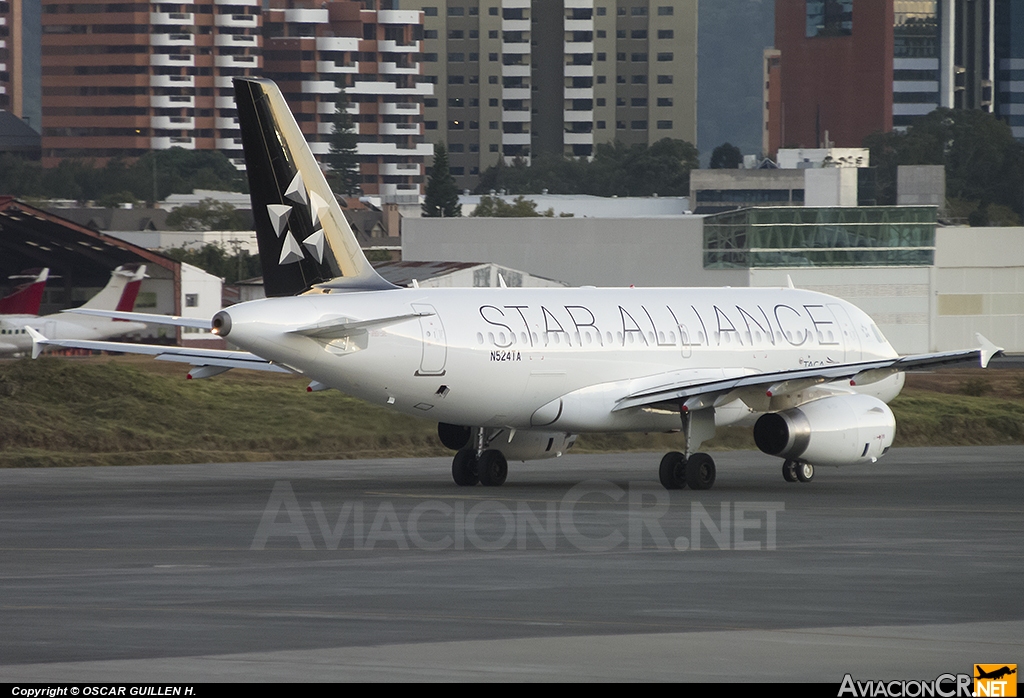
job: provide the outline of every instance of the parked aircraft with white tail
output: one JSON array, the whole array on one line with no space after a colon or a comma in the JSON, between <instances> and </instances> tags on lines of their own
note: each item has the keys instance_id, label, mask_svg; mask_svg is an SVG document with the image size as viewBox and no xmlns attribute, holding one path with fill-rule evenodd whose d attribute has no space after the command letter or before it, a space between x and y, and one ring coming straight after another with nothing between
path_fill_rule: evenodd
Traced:
<instances>
[{"instance_id":1,"label":"parked aircraft with white tail","mask_svg":"<svg viewBox=\"0 0 1024 698\"><path fill-rule=\"evenodd\" d=\"M710 489L716 477L714 460L699 450L720 425L751 425L760 450L783 459L783 474L788 481L810 481L816 465L849 465L876 461L890 448L896 421L887 404L903 386L903 371L975 360L984 366L999 349L979 336L983 349L899 357L870 318L858 308L838 298L794 288L465 288L396 288L380 277L366 260L279 90L271 81L238 78L235 88L267 298L235 305L216 314L211 321L117 313L103 315L211 329L243 350L227 351L53 340L33 331L37 350L52 345L135 351L193 364L189 377L201 378L239 367L299 373L310 379L308 391L334 388L388 408L439 421L440 440L455 451L451 473L457 485L502 485L509 461L556 457L570 449L578 433L620 431L652 432L682 430L686 447L663 457L657 472L665 488Z\"/></svg>"},{"instance_id":2,"label":"parked aircraft with white tail","mask_svg":"<svg viewBox=\"0 0 1024 698\"><path fill-rule=\"evenodd\" d=\"M146 329L146 324L136 321L119 320L104 316L92 316L75 313L61 313L38 317L30 315L0 316L0 355L32 351L33 345L30 329L54 340L101 340ZM125 265L115 269L105 287L75 311L130 312L134 307L142 280L145 276L146 265Z\"/></svg>"}]
</instances>

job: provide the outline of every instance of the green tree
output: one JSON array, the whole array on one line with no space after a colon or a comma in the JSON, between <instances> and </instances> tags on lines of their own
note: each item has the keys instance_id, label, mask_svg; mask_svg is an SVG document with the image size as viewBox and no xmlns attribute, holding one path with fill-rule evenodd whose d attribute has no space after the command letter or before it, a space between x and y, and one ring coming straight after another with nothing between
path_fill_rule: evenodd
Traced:
<instances>
[{"instance_id":1,"label":"green tree","mask_svg":"<svg viewBox=\"0 0 1024 698\"><path fill-rule=\"evenodd\" d=\"M254 277L263 273L259 260L259 255L251 255L243 249L236 250L234 254L230 254L223 246L211 243L197 249L175 248L163 251L165 255L178 261L193 265L222 278L228 283L234 283L240 280Z\"/></svg>"},{"instance_id":2,"label":"green tree","mask_svg":"<svg viewBox=\"0 0 1024 698\"><path fill-rule=\"evenodd\" d=\"M424 217L444 217L448 218L461 216L461 206L458 201L460 191L450 173L446 148L443 142L437 142L434 148L434 163L426 187L424 203L421 207Z\"/></svg>"},{"instance_id":3,"label":"green tree","mask_svg":"<svg viewBox=\"0 0 1024 698\"><path fill-rule=\"evenodd\" d=\"M709 165L710 169L737 169L742 163L743 159L740 149L727 142L715 148L712 154Z\"/></svg>"},{"instance_id":4,"label":"green tree","mask_svg":"<svg viewBox=\"0 0 1024 698\"><path fill-rule=\"evenodd\" d=\"M472 217L554 217L553 207L542 213L537 210L537 203L531 200L526 200L522 194L509 203L498 197L483 195L478 205L470 215ZM564 215L561 217L570 217Z\"/></svg>"},{"instance_id":5,"label":"green tree","mask_svg":"<svg viewBox=\"0 0 1024 698\"><path fill-rule=\"evenodd\" d=\"M329 140L330 151L323 159L328 168L327 176L330 186L337 196L355 195L358 191L360 182L358 157L356 153L358 138L351 116L348 112L348 103L343 91L339 95L332 121L333 128Z\"/></svg>"},{"instance_id":6,"label":"green tree","mask_svg":"<svg viewBox=\"0 0 1024 698\"><path fill-rule=\"evenodd\" d=\"M171 229L193 231L224 230L246 230L251 229L251 222L248 214L238 211L231 204L207 198L194 205L181 206L173 210L167 217L167 224Z\"/></svg>"},{"instance_id":7,"label":"green tree","mask_svg":"<svg viewBox=\"0 0 1024 698\"><path fill-rule=\"evenodd\" d=\"M1006 124L988 113L975 110L952 110L942 108L918 119L903 133L877 133L866 138L863 145L870 149L871 163L876 169L878 201L884 204L896 204L897 166L931 164L944 166L946 174L946 196L953 208L972 211L969 215L972 225L996 224L1007 219L1005 209L1010 209L1019 217L1024 211L1024 146L1017 142Z\"/></svg>"}]
</instances>

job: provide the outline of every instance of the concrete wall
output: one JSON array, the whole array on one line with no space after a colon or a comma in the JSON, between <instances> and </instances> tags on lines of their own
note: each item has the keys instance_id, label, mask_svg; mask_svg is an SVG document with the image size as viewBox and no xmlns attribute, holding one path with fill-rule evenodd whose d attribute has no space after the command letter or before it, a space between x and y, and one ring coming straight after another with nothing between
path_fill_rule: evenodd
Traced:
<instances>
[{"instance_id":1,"label":"concrete wall","mask_svg":"<svg viewBox=\"0 0 1024 698\"><path fill-rule=\"evenodd\" d=\"M936 231L935 310L933 325L933 349L942 350L976 346L974 335L978 331L996 344L1010 351L1024 351L1024 227L980 228L954 227L940 228Z\"/></svg>"},{"instance_id":2,"label":"concrete wall","mask_svg":"<svg viewBox=\"0 0 1024 698\"><path fill-rule=\"evenodd\" d=\"M856 206L858 197L858 168L846 167L828 167L830 168L803 169L805 185L805 206L813 207Z\"/></svg>"},{"instance_id":3,"label":"concrete wall","mask_svg":"<svg viewBox=\"0 0 1024 698\"><path fill-rule=\"evenodd\" d=\"M750 285L761 287L786 286L786 275L790 275L796 287L829 294L847 300L863 310L872 318L896 350L902 354L927 352L929 345L930 294L932 273L930 268L891 267L861 268L804 268L786 269L750 269Z\"/></svg>"},{"instance_id":4,"label":"concrete wall","mask_svg":"<svg viewBox=\"0 0 1024 698\"><path fill-rule=\"evenodd\" d=\"M941 208L945 208L945 168L941 165L899 165L897 172L897 205L928 205L937 206Z\"/></svg>"},{"instance_id":5,"label":"concrete wall","mask_svg":"<svg viewBox=\"0 0 1024 698\"><path fill-rule=\"evenodd\" d=\"M403 222L403 261L438 261L491 262L574 285L615 286L703 286L746 285L747 270L704 270L703 265L703 219L698 216L614 219L570 218L513 218L410 219Z\"/></svg>"}]
</instances>

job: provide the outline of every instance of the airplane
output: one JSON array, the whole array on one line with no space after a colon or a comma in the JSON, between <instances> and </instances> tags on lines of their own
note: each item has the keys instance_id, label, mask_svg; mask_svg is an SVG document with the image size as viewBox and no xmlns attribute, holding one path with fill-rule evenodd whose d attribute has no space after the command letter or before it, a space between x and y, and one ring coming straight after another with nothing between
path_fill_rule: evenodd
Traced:
<instances>
[{"instance_id":1,"label":"airplane","mask_svg":"<svg viewBox=\"0 0 1024 698\"><path fill-rule=\"evenodd\" d=\"M114 320L110 318L60 313L40 317L22 314L0 317L0 355L32 351L33 345L29 329L43 333L54 339L72 339L100 340L145 329L146 325L137 321ZM122 265L113 270L107 285L80 308L86 310L125 312L133 309L146 269L145 265Z\"/></svg>"},{"instance_id":2,"label":"airplane","mask_svg":"<svg viewBox=\"0 0 1024 698\"><path fill-rule=\"evenodd\" d=\"M14 315L37 316L41 305L43 293L49 274L49 268L42 268L38 273L26 272L24 274L11 276L10 279L19 279L26 278L31 280L17 286L10 294L0 299L0 316Z\"/></svg>"},{"instance_id":3,"label":"airplane","mask_svg":"<svg viewBox=\"0 0 1024 698\"><path fill-rule=\"evenodd\" d=\"M1016 673L1016 668L1012 669L1008 666L1004 666L998 669L988 672L981 669L979 665L975 665L976 670L979 674L973 678L984 679L993 679L997 680Z\"/></svg>"},{"instance_id":4,"label":"airplane","mask_svg":"<svg viewBox=\"0 0 1024 698\"><path fill-rule=\"evenodd\" d=\"M507 288L397 288L380 277L366 259L278 87L269 80L236 77L234 85L267 298L233 305L208 320L87 310L97 315L209 329L238 347L239 351L56 340L32 330L36 353L51 345L143 353L192 365L188 378L205 378L236 368L291 372L309 378L308 392L332 388L388 408L437 421L440 441L453 450L452 477L457 486L499 486L506 481L509 460L553 459L571 448L579 433L620 431L655 432L681 431L686 446L663 457L658 466L658 479L667 489L709 489L717 479L714 459L699 449L722 425L750 425L759 449L781 459L786 481L810 482L816 465L850 465L877 461L892 445L896 420L887 404L904 386L904 371L974 361L985 367L999 349L979 335L980 349L899 357L868 315L845 300L797 288Z\"/></svg>"}]
</instances>

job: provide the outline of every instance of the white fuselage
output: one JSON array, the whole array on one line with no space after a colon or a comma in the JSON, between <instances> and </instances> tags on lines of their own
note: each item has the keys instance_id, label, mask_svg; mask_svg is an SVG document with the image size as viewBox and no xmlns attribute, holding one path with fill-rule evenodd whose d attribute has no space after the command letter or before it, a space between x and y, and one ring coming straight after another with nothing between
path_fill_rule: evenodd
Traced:
<instances>
[{"instance_id":1,"label":"white fuselage","mask_svg":"<svg viewBox=\"0 0 1024 698\"><path fill-rule=\"evenodd\" d=\"M63 313L58 315L39 316L13 315L0 316L0 355L32 351L32 338L24 329L27 325L49 339L100 340L146 329L145 323L122 321L99 317Z\"/></svg>"},{"instance_id":2,"label":"white fuselage","mask_svg":"<svg viewBox=\"0 0 1024 698\"><path fill-rule=\"evenodd\" d=\"M637 391L689 380L698 382L760 373L896 357L896 353L864 312L839 298L797 289L741 288L681 289L607 288L537 289L502 288L494 289L408 289L340 293L259 300L230 307L229 341L259 356L291 368L320 383L368 401L441 422L464 425L585 431L658 431L679 428L680 414L642 408L613 411L618 400ZM294 329L329 322L355 322L412 314L422 315L333 340L296 334ZM887 401L900 392L902 373L857 390ZM737 401L720 407L715 421L721 424L735 423L754 413Z\"/></svg>"}]
</instances>

